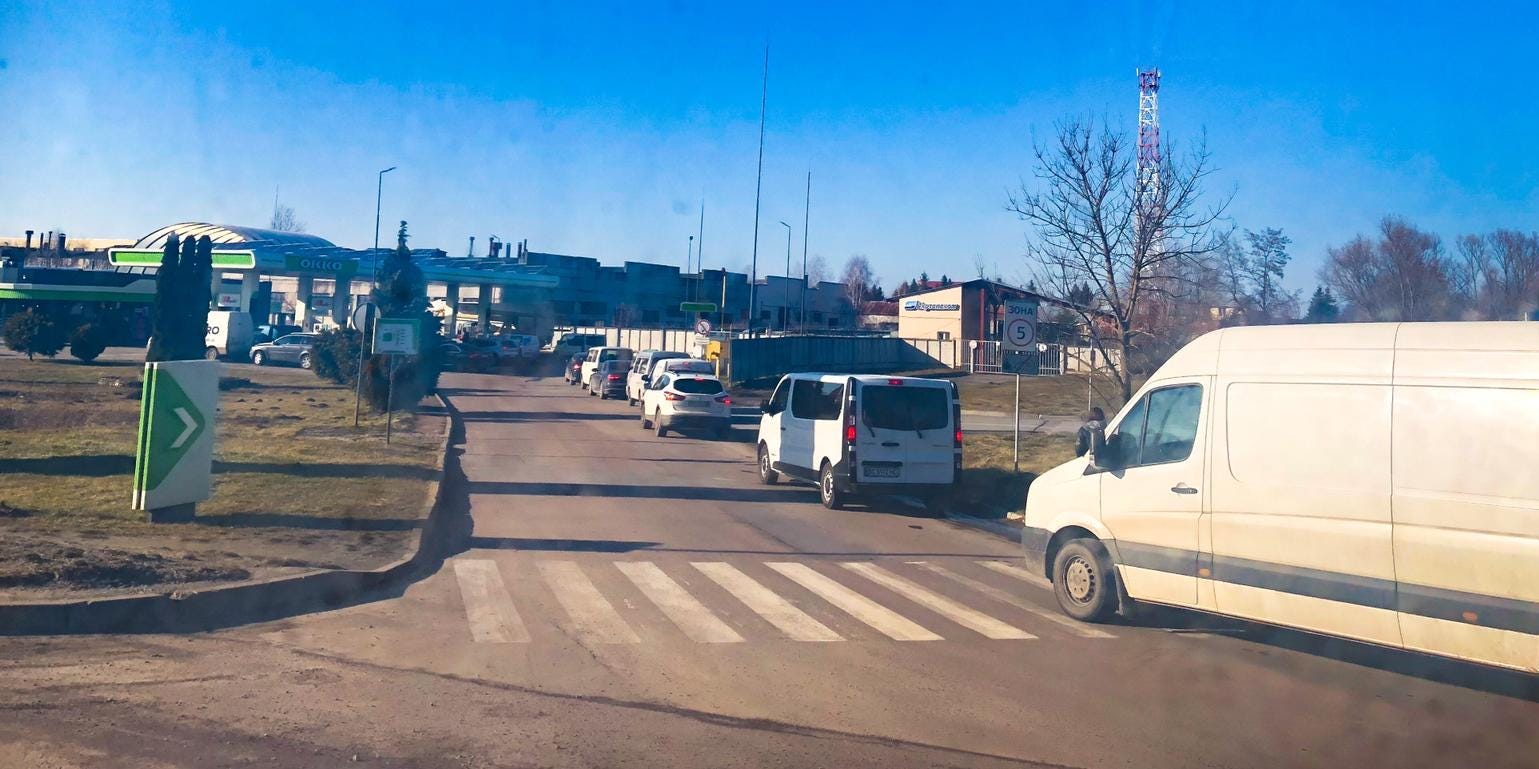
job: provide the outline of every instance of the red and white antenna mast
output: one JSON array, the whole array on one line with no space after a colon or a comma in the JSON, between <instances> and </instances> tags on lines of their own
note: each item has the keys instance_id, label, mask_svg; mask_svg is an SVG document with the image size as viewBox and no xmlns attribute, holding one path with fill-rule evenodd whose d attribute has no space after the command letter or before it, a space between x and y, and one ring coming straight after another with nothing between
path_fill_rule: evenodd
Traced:
<instances>
[{"instance_id":1,"label":"red and white antenna mast","mask_svg":"<svg viewBox=\"0 0 1539 769\"><path fill-rule=\"evenodd\" d=\"M1136 179L1136 197L1137 211L1141 217L1152 211L1152 207L1161 205L1161 154L1158 97L1161 76L1159 69L1137 70L1139 85L1139 113Z\"/></svg>"}]
</instances>

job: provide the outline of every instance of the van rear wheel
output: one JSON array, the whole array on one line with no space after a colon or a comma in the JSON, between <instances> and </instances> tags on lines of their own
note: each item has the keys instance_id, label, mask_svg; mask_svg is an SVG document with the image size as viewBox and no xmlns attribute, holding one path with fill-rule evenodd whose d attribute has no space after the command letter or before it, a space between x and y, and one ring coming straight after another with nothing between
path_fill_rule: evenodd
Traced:
<instances>
[{"instance_id":1,"label":"van rear wheel","mask_svg":"<svg viewBox=\"0 0 1539 769\"><path fill-rule=\"evenodd\" d=\"M1082 539L1070 540L1061 547L1054 560L1053 569L1053 591L1061 609L1072 618L1087 622L1100 622L1109 619L1117 607L1117 592L1115 571L1105 547L1096 539Z\"/></svg>"},{"instance_id":2,"label":"van rear wheel","mask_svg":"<svg viewBox=\"0 0 1539 769\"><path fill-rule=\"evenodd\" d=\"M842 509L844 502L844 493L838 489L832 465L825 461L820 472L819 483L820 500L827 509L835 510Z\"/></svg>"}]
</instances>

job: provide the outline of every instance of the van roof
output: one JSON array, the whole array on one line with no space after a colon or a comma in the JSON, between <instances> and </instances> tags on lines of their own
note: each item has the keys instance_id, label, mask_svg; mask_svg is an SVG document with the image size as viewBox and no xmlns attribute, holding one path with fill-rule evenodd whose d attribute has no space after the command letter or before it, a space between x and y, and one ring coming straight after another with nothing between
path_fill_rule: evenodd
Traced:
<instances>
[{"instance_id":1,"label":"van roof","mask_svg":"<svg viewBox=\"0 0 1539 769\"><path fill-rule=\"evenodd\" d=\"M852 378L864 384L886 384L891 380L900 380L905 383L920 383L928 385L948 385L952 383L948 380L923 377L915 377L895 375L807 372L797 372L786 376L799 379L816 379L820 381L841 381Z\"/></svg>"}]
</instances>

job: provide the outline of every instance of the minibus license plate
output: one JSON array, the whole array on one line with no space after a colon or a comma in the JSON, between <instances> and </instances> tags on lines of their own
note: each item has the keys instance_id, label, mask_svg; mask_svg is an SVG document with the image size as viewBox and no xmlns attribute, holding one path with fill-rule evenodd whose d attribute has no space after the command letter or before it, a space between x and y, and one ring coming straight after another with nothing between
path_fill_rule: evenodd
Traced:
<instances>
[{"instance_id":1,"label":"minibus license plate","mask_svg":"<svg viewBox=\"0 0 1539 769\"><path fill-rule=\"evenodd\" d=\"M863 474L865 477L884 478L897 478L900 474L901 464L897 463L877 465L877 464L868 463L863 465Z\"/></svg>"}]
</instances>

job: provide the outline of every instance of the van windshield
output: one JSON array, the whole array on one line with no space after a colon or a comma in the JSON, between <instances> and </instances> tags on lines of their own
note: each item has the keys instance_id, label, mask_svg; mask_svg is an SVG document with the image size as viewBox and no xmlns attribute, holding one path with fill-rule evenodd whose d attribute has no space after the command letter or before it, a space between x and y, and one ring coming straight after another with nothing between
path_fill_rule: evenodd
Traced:
<instances>
[{"instance_id":1,"label":"van windshield","mask_svg":"<svg viewBox=\"0 0 1539 769\"><path fill-rule=\"evenodd\" d=\"M950 423L950 401L947 393L944 389L936 387L875 386L867 385L860 390L862 421L869 427L882 429L905 430L928 430L946 428Z\"/></svg>"}]
</instances>

